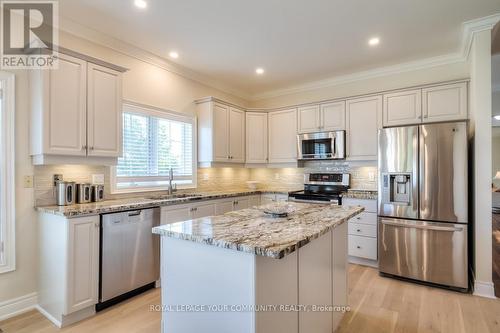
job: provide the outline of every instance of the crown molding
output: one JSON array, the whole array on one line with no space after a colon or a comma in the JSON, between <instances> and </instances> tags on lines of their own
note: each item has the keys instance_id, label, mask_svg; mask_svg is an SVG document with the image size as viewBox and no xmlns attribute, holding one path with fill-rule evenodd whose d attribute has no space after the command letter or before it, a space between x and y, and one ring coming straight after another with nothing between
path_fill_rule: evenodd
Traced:
<instances>
[{"instance_id":1,"label":"crown molding","mask_svg":"<svg viewBox=\"0 0 500 333\"><path fill-rule=\"evenodd\" d=\"M462 24L462 39L460 51L465 58L467 59L470 53L474 35L479 32L487 30L492 30L495 25L500 21L500 12L492 15L472 20L467 21Z\"/></svg>"},{"instance_id":2,"label":"crown molding","mask_svg":"<svg viewBox=\"0 0 500 333\"><path fill-rule=\"evenodd\" d=\"M134 58L138 60L158 67L175 74L234 96L249 101L251 96L243 91L238 90L211 77L196 72L178 64L172 63L165 58L135 46L124 41L113 37L106 34L83 25L65 17L60 16L59 25L60 30L70 34L87 40L94 43L111 49L124 55Z\"/></svg>"},{"instance_id":3,"label":"crown molding","mask_svg":"<svg viewBox=\"0 0 500 333\"><path fill-rule=\"evenodd\" d=\"M464 62L467 60L459 53L450 54L394 65L377 68L345 75L338 76L323 80L308 83L288 88L276 90L259 94L252 95L250 100L254 101L308 91L335 86L358 81L386 76L393 74L408 72L450 64Z\"/></svg>"}]
</instances>

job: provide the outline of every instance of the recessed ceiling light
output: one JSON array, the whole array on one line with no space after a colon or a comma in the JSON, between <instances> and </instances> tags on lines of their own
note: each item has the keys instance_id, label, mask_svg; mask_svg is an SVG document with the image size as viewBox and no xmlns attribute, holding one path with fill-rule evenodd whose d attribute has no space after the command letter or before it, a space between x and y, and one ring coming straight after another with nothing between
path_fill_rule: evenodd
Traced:
<instances>
[{"instance_id":1,"label":"recessed ceiling light","mask_svg":"<svg viewBox=\"0 0 500 333\"><path fill-rule=\"evenodd\" d=\"M368 44L371 46L375 46L379 44L380 43L380 39L378 37L374 37L370 39L369 38Z\"/></svg>"},{"instance_id":2,"label":"recessed ceiling light","mask_svg":"<svg viewBox=\"0 0 500 333\"><path fill-rule=\"evenodd\" d=\"M256 74L260 75L264 74L265 70L262 68L258 68L255 70Z\"/></svg>"},{"instance_id":3,"label":"recessed ceiling light","mask_svg":"<svg viewBox=\"0 0 500 333\"><path fill-rule=\"evenodd\" d=\"M177 59L179 56L178 52L174 51L170 51L172 52L169 52L169 56L174 59Z\"/></svg>"},{"instance_id":4,"label":"recessed ceiling light","mask_svg":"<svg viewBox=\"0 0 500 333\"><path fill-rule=\"evenodd\" d=\"M147 2L144 0L134 0L134 2L135 6L139 8L144 9L147 7Z\"/></svg>"},{"instance_id":5,"label":"recessed ceiling light","mask_svg":"<svg viewBox=\"0 0 500 333\"><path fill-rule=\"evenodd\" d=\"M496 120L500 121L500 115L495 115L493 118Z\"/></svg>"}]
</instances>

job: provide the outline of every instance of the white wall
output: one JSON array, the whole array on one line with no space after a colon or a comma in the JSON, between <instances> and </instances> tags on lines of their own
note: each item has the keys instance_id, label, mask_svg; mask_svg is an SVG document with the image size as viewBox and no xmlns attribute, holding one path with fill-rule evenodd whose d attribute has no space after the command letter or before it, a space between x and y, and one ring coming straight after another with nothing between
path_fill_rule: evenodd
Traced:
<instances>
[{"instance_id":1,"label":"white wall","mask_svg":"<svg viewBox=\"0 0 500 333\"><path fill-rule=\"evenodd\" d=\"M496 174L496 172L500 171L500 128L497 128L499 133L498 132L497 136L493 136L492 143L492 179ZM498 180L493 180L494 183L497 188L500 188L500 179L496 179Z\"/></svg>"},{"instance_id":2,"label":"white wall","mask_svg":"<svg viewBox=\"0 0 500 333\"><path fill-rule=\"evenodd\" d=\"M492 97L491 74L491 29L474 34L472 46L469 58L471 76L470 95L471 130L474 137L474 169L473 173L474 181L474 207L475 277L475 294L489 296L494 295L492 279L492 216L491 211L492 207L491 184L492 163L491 152L492 147L491 132Z\"/></svg>"},{"instance_id":3,"label":"white wall","mask_svg":"<svg viewBox=\"0 0 500 333\"><path fill-rule=\"evenodd\" d=\"M469 67L466 61L443 65L430 68L420 69L373 78L335 85L319 89L310 90L251 102L251 107L262 108L268 108L295 105L310 102L315 102L328 99L340 98L372 93L432 83L469 78Z\"/></svg>"}]
</instances>

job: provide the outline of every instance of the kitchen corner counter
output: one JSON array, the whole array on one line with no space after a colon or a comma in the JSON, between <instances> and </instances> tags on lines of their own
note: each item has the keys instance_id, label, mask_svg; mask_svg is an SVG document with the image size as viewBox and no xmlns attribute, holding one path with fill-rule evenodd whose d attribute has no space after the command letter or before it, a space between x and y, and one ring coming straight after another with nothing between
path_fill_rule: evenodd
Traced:
<instances>
[{"instance_id":1,"label":"kitchen corner counter","mask_svg":"<svg viewBox=\"0 0 500 333\"><path fill-rule=\"evenodd\" d=\"M267 215L257 208L251 208L227 213L223 215L207 217L165 225L153 228L153 233L168 237L210 245L277 259L282 258L347 221L365 209L361 207L351 207L302 203L290 203L294 211L284 218L274 218Z\"/></svg>"},{"instance_id":2,"label":"kitchen corner counter","mask_svg":"<svg viewBox=\"0 0 500 333\"><path fill-rule=\"evenodd\" d=\"M100 202L96 202L84 204L77 204L66 206L59 206L55 205L34 207L39 212L52 214L62 216L69 218L74 217L89 216L122 211L172 205L210 200L253 195L268 194L287 194L292 191L285 189L275 189L247 190L243 189L234 191L188 192L194 196L190 196L175 198L166 198L159 195L145 195L141 197L136 197L120 199L106 200ZM178 194L185 194L181 192Z\"/></svg>"},{"instance_id":3,"label":"kitchen corner counter","mask_svg":"<svg viewBox=\"0 0 500 333\"><path fill-rule=\"evenodd\" d=\"M347 198L358 199L360 199L377 200L377 196L378 194L377 190L373 190L355 189L349 189L343 196Z\"/></svg>"}]
</instances>

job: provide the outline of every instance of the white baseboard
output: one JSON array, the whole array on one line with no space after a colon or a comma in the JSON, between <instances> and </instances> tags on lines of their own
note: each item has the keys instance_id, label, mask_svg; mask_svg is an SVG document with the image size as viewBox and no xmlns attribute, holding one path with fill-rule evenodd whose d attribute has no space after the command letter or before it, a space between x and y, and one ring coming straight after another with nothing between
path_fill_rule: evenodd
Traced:
<instances>
[{"instance_id":1,"label":"white baseboard","mask_svg":"<svg viewBox=\"0 0 500 333\"><path fill-rule=\"evenodd\" d=\"M473 295L489 298L496 299L495 293L494 290L494 284L491 282L486 282L475 280L474 285L474 290Z\"/></svg>"},{"instance_id":2,"label":"white baseboard","mask_svg":"<svg viewBox=\"0 0 500 333\"><path fill-rule=\"evenodd\" d=\"M57 327L60 328L62 327L62 323L54 317L48 312L39 305L37 303L36 308L37 310Z\"/></svg>"},{"instance_id":3,"label":"white baseboard","mask_svg":"<svg viewBox=\"0 0 500 333\"><path fill-rule=\"evenodd\" d=\"M37 294L36 292L29 294L20 297L5 301L0 303L0 321L10 318L23 313L31 310L36 308L37 303Z\"/></svg>"},{"instance_id":4,"label":"white baseboard","mask_svg":"<svg viewBox=\"0 0 500 333\"><path fill-rule=\"evenodd\" d=\"M352 256L348 256L348 262L354 264L355 264L372 267L378 269L378 261L368 259L357 257Z\"/></svg>"}]
</instances>

